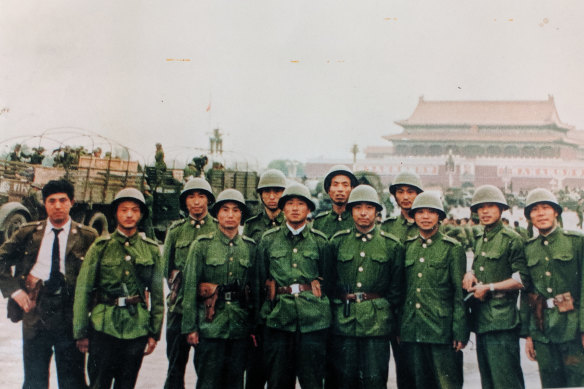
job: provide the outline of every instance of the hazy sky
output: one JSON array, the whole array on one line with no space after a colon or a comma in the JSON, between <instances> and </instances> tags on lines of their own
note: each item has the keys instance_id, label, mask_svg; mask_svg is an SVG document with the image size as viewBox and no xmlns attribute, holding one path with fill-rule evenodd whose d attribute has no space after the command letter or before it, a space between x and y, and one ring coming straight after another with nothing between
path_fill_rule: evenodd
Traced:
<instances>
[{"instance_id":1,"label":"hazy sky","mask_svg":"<svg viewBox=\"0 0 584 389\"><path fill-rule=\"evenodd\" d=\"M166 150L187 146L206 148L211 130L218 126L225 134L224 147L265 163L278 157L304 160L319 156L349 158L351 145L387 145L381 137L401 129L393 121L409 118L421 94L428 100L544 100L553 94L561 120L584 130L582 99L584 92L584 4L581 0L535 1L388 1L263 0L243 1L63 1L34 1L0 0L0 139L20 134L35 134L52 127L74 127L102 133L152 158L155 142L162 142Z\"/></svg>"}]
</instances>

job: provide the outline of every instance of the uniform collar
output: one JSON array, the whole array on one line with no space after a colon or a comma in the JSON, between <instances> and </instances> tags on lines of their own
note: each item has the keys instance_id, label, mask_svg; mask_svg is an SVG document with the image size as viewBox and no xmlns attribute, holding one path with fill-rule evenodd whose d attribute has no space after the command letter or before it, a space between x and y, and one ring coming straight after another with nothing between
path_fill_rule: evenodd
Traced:
<instances>
[{"instance_id":1,"label":"uniform collar","mask_svg":"<svg viewBox=\"0 0 584 389\"><path fill-rule=\"evenodd\" d=\"M483 237L485 237L489 239L489 240L497 234L503 228L503 224L501 220L499 219L488 232L485 226L483 226Z\"/></svg>"},{"instance_id":2,"label":"uniform collar","mask_svg":"<svg viewBox=\"0 0 584 389\"><path fill-rule=\"evenodd\" d=\"M237 245L241 239L239 234L234 236L233 239L231 239L224 234L220 231L219 230L218 235L220 240L224 245L228 245L232 246L233 245Z\"/></svg>"},{"instance_id":3,"label":"uniform collar","mask_svg":"<svg viewBox=\"0 0 584 389\"><path fill-rule=\"evenodd\" d=\"M278 214L274 220L270 219L266 212L264 207L264 209L262 213L262 218L263 222L266 227L273 227L281 225L284 221L284 215L282 211Z\"/></svg>"},{"instance_id":4,"label":"uniform collar","mask_svg":"<svg viewBox=\"0 0 584 389\"><path fill-rule=\"evenodd\" d=\"M366 233L362 233L357 230L355 226L354 229L354 235L356 239L366 241L370 241L376 235L377 231L377 227L375 225L370 231Z\"/></svg>"},{"instance_id":5,"label":"uniform collar","mask_svg":"<svg viewBox=\"0 0 584 389\"><path fill-rule=\"evenodd\" d=\"M117 229L116 229L114 233L112 234L112 238L125 245L125 246L132 245L136 244L136 243L140 238L139 233L137 232L131 236L127 236Z\"/></svg>"},{"instance_id":6,"label":"uniform collar","mask_svg":"<svg viewBox=\"0 0 584 389\"><path fill-rule=\"evenodd\" d=\"M560 235L561 228L557 225L554 230L546 236L539 235L537 239L540 239L545 246L547 241L548 243L546 244L552 243L556 240L557 240L559 235Z\"/></svg>"},{"instance_id":7,"label":"uniform collar","mask_svg":"<svg viewBox=\"0 0 584 389\"><path fill-rule=\"evenodd\" d=\"M400 212L398 219L401 223L407 225L408 227L414 225L415 223L414 221L410 221L407 219L405 217L401 212L401 209Z\"/></svg>"},{"instance_id":8,"label":"uniform collar","mask_svg":"<svg viewBox=\"0 0 584 389\"><path fill-rule=\"evenodd\" d=\"M420 241L423 247L427 247L442 239L442 233L439 231L430 237L431 238L425 239L420 233L419 235Z\"/></svg>"},{"instance_id":9,"label":"uniform collar","mask_svg":"<svg viewBox=\"0 0 584 389\"><path fill-rule=\"evenodd\" d=\"M305 237L306 237L307 232L309 229L308 223L305 224L302 228L299 233L295 235L290 228L286 222L284 229L286 236L291 237L300 236L304 238Z\"/></svg>"},{"instance_id":10,"label":"uniform collar","mask_svg":"<svg viewBox=\"0 0 584 389\"><path fill-rule=\"evenodd\" d=\"M207 211L207 213L204 218L203 218L200 220L195 219L191 216L189 214L188 219L190 224L194 227L198 226L196 225L202 226L210 222L211 222L211 217L209 213Z\"/></svg>"},{"instance_id":11,"label":"uniform collar","mask_svg":"<svg viewBox=\"0 0 584 389\"><path fill-rule=\"evenodd\" d=\"M335 211L331 209L330 215L332 216L330 217L340 222L341 221L346 220L351 217L351 212L347 209L346 209L340 214L336 213Z\"/></svg>"},{"instance_id":12,"label":"uniform collar","mask_svg":"<svg viewBox=\"0 0 584 389\"><path fill-rule=\"evenodd\" d=\"M71 217L69 217L68 221L62 226L58 228L57 228L53 225L52 224L48 218L46 222L45 232L44 235L53 234L53 229L61 229L64 233L63 237L64 236L68 236L71 228L72 222Z\"/></svg>"}]
</instances>

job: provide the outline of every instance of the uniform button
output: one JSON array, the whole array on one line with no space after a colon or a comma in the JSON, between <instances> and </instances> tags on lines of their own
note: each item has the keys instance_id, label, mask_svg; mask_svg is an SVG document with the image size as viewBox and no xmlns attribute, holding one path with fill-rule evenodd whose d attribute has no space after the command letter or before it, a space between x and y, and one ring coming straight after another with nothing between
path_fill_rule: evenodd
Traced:
<instances>
[{"instance_id":1,"label":"uniform button","mask_svg":"<svg viewBox=\"0 0 584 389\"><path fill-rule=\"evenodd\" d=\"M126 277L127 276L131 273L127 270L125 272Z\"/></svg>"},{"instance_id":2,"label":"uniform button","mask_svg":"<svg viewBox=\"0 0 584 389\"><path fill-rule=\"evenodd\" d=\"M363 267L360 266L358 269L359 272L363 272L364 271Z\"/></svg>"},{"instance_id":3,"label":"uniform button","mask_svg":"<svg viewBox=\"0 0 584 389\"><path fill-rule=\"evenodd\" d=\"M229 272L228 275L231 276L234 274L231 272Z\"/></svg>"},{"instance_id":4,"label":"uniform button","mask_svg":"<svg viewBox=\"0 0 584 389\"><path fill-rule=\"evenodd\" d=\"M232 303L229 301L227 301L226 304L229 305Z\"/></svg>"},{"instance_id":5,"label":"uniform button","mask_svg":"<svg viewBox=\"0 0 584 389\"><path fill-rule=\"evenodd\" d=\"M365 242L367 241L367 238L366 237L362 237L362 241Z\"/></svg>"},{"instance_id":6,"label":"uniform button","mask_svg":"<svg viewBox=\"0 0 584 389\"><path fill-rule=\"evenodd\" d=\"M428 239L427 242L429 244L433 243L432 242L432 239Z\"/></svg>"},{"instance_id":7,"label":"uniform button","mask_svg":"<svg viewBox=\"0 0 584 389\"><path fill-rule=\"evenodd\" d=\"M124 244L125 246L129 246L129 242L127 240Z\"/></svg>"},{"instance_id":8,"label":"uniform button","mask_svg":"<svg viewBox=\"0 0 584 389\"><path fill-rule=\"evenodd\" d=\"M274 221L272 221L272 226L276 226L276 222Z\"/></svg>"},{"instance_id":9,"label":"uniform button","mask_svg":"<svg viewBox=\"0 0 584 389\"><path fill-rule=\"evenodd\" d=\"M551 277L551 272L547 271L546 270L545 275L549 277L550 275Z\"/></svg>"},{"instance_id":10,"label":"uniform button","mask_svg":"<svg viewBox=\"0 0 584 389\"><path fill-rule=\"evenodd\" d=\"M427 246L426 242L425 244L424 242L422 245L423 248L426 248Z\"/></svg>"},{"instance_id":11,"label":"uniform button","mask_svg":"<svg viewBox=\"0 0 584 389\"><path fill-rule=\"evenodd\" d=\"M482 266L480 266L479 269L480 271L484 271L484 267Z\"/></svg>"},{"instance_id":12,"label":"uniform button","mask_svg":"<svg viewBox=\"0 0 584 389\"><path fill-rule=\"evenodd\" d=\"M421 308L421 304L420 303L416 303L416 305L415 305L417 309L420 309Z\"/></svg>"},{"instance_id":13,"label":"uniform button","mask_svg":"<svg viewBox=\"0 0 584 389\"><path fill-rule=\"evenodd\" d=\"M297 253L298 251L298 249L297 248L293 248L293 251L292 249L293 253Z\"/></svg>"},{"instance_id":14,"label":"uniform button","mask_svg":"<svg viewBox=\"0 0 584 389\"><path fill-rule=\"evenodd\" d=\"M196 225L195 227L196 229L200 229L201 227L201 225Z\"/></svg>"},{"instance_id":15,"label":"uniform button","mask_svg":"<svg viewBox=\"0 0 584 389\"><path fill-rule=\"evenodd\" d=\"M367 236L367 239L372 239L372 235L370 234L365 235Z\"/></svg>"},{"instance_id":16,"label":"uniform button","mask_svg":"<svg viewBox=\"0 0 584 389\"><path fill-rule=\"evenodd\" d=\"M123 258L127 261L130 261L131 260L131 256L129 255L127 255Z\"/></svg>"},{"instance_id":17,"label":"uniform button","mask_svg":"<svg viewBox=\"0 0 584 389\"><path fill-rule=\"evenodd\" d=\"M547 246L549 243L546 239L543 243L545 243L543 244Z\"/></svg>"},{"instance_id":18,"label":"uniform button","mask_svg":"<svg viewBox=\"0 0 584 389\"><path fill-rule=\"evenodd\" d=\"M363 287L362 286L362 283L361 282L357 282L356 286L359 288Z\"/></svg>"},{"instance_id":19,"label":"uniform button","mask_svg":"<svg viewBox=\"0 0 584 389\"><path fill-rule=\"evenodd\" d=\"M340 222L341 220L342 222L342 218L340 215L337 220Z\"/></svg>"},{"instance_id":20,"label":"uniform button","mask_svg":"<svg viewBox=\"0 0 584 389\"><path fill-rule=\"evenodd\" d=\"M360 256L363 257L365 257L365 252L360 252Z\"/></svg>"},{"instance_id":21,"label":"uniform button","mask_svg":"<svg viewBox=\"0 0 584 389\"><path fill-rule=\"evenodd\" d=\"M425 260L422 256L419 260L422 264Z\"/></svg>"},{"instance_id":22,"label":"uniform button","mask_svg":"<svg viewBox=\"0 0 584 389\"><path fill-rule=\"evenodd\" d=\"M292 264L293 268L297 268L297 264L295 263Z\"/></svg>"},{"instance_id":23,"label":"uniform button","mask_svg":"<svg viewBox=\"0 0 584 389\"><path fill-rule=\"evenodd\" d=\"M421 288L416 288L416 290L419 294L421 292Z\"/></svg>"},{"instance_id":24,"label":"uniform button","mask_svg":"<svg viewBox=\"0 0 584 389\"><path fill-rule=\"evenodd\" d=\"M481 256L486 256L486 252L482 251L484 252L481 252Z\"/></svg>"},{"instance_id":25,"label":"uniform button","mask_svg":"<svg viewBox=\"0 0 584 389\"><path fill-rule=\"evenodd\" d=\"M547 290L548 293L552 293L553 289L548 287Z\"/></svg>"},{"instance_id":26,"label":"uniform button","mask_svg":"<svg viewBox=\"0 0 584 389\"><path fill-rule=\"evenodd\" d=\"M421 273L419 273L417 274L418 278L422 278L423 274Z\"/></svg>"},{"instance_id":27,"label":"uniform button","mask_svg":"<svg viewBox=\"0 0 584 389\"><path fill-rule=\"evenodd\" d=\"M230 257L229 260L230 261L232 262L233 261L233 257Z\"/></svg>"},{"instance_id":28,"label":"uniform button","mask_svg":"<svg viewBox=\"0 0 584 389\"><path fill-rule=\"evenodd\" d=\"M486 236L483 240L484 242L488 242L488 238Z\"/></svg>"},{"instance_id":29,"label":"uniform button","mask_svg":"<svg viewBox=\"0 0 584 389\"><path fill-rule=\"evenodd\" d=\"M206 224L205 223L205 221L203 220L199 223L202 225Z\"/></svg>"},{"instance_id":30,"label":"uniform button","mask_svg":"<svg viewBox=\"0 0 584 389\"><path fill-rule=\"evenodd\" d=\"M230 247L233 246L233 242L230 242L229 245Z\"/></svg>"},{"instance_id":31,"label":"uniform button","mask_svg":"<svg viewBox=\"0 0 584 389\"><path fill-rule=\"evenodd\" d=\"M546 256L545 259L547 261L549 261L549 257Z\"/></svg>"},{"instance_id":32,"label":"uniform button","mask_svg":"<svg viewBox=\"0 0 584 389\"><path fill-rule=\"evenodd\" d=\"M190 222L191 225L194 225L195 223L194 219L193 221L192 219Z\"/></svg>"}]
</instances>

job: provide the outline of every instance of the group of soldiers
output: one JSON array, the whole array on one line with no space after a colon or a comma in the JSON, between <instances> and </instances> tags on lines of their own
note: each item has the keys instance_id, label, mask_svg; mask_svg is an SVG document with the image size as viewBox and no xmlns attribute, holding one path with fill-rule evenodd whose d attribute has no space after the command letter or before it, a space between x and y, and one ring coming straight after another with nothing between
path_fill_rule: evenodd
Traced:
<instances>
[{"instance_id":1,"label":"group of soldiers","mask_svg":"<svg viewBox=\"0 0 584 389\"><path fill-rule=\"evenodd\" d=\"M465 247L440 226L446 215L440 197L424 190L419 176L409 172L398 173L389 189L401 211L398 216L377 222L382 205L374 188L361 184L347 166L333 166L323 180L333 208L310 219L315 207L308 188L298 183L288 183L281 171L267 170L260 178L257 189L264 211L252 217L241 192L228 188L215 197L207 180L193 177L184 186L178 201L187 217L169 226L161 257L156 243L138 233L138 222L149 213L143 195L135 189L122 189L110 205L117 227L111 236L97 238L94 230L72 221L68 213L74 201L73 188L65 181L50 181L43 189L43 198L49 219L24 225L0 249L0 290L9 300L9 316L23 322L24 388L47 388L50 357L55 350L59 383L62 388L85 388L84 353L89 352L87 367L90 388L133 388L144 356L153 351L160 337L164 312L163 279L168 281L166 341L168 366L165 388L184 388L184 376L191 348L195 350L194 361L198 388L295 388L297 378L302 388L387 388L391 348L395 359L398 388L461 388L463 384L462 353L472 331L476 333L478 362L483 388L525 388L520 361L519 338L526 337L526 356L538 362L542 387L584 386L584 311L580 307L584 235L562 229L557 222L562 210L553 194L544 188L530 191L524 212L539 234L528 241L502 222L501 214L509 207L500 189L489 185L476 188L470 210L477 214L481 226L473 229L472 264L468 271Z\"/></svg>"}]
</instances>

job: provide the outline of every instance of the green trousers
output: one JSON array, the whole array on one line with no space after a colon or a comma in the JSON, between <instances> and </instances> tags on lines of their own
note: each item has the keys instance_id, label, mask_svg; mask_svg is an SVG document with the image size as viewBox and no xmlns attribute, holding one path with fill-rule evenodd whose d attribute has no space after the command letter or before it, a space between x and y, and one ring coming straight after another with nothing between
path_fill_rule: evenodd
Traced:
<instances>
[{"instance_id":1,"label":"green trousers","mask_svg":"<svg viewBox=\"0 0 584 389\"><path fill-rule=\"evenodd\" d=\"M451 344L440 344L424 343L404 342L402 345L410 371L412 371L415 382L415 388L424 389L438 388L443 389L461 389L463 385L463 354L461 351L457 352L453 349Z\"/></svg>"},{"instance_id":2,"label":"green trousers","mask_svg":"<svg viewBox=\"0 0 584 389\"><path fill-rule=\"evenodd\" d=\"M249 343L247 339L213 339L200 337L200 343L196 346L195 359L195 364L197 375L196 389L200 389L243 389L243 380Z\"/></svg>"},{"instance_id":3,"label":"green trousers","mask_svg":"<svg viewBox=\"0 0 584 389\"><path fill-rule=\"evenodd\" d=\"M534 341L534 345L540 374L541 383L543 388L578 387L584 387L584 349L580 339L564 343L545 343Z\"/></svg>"},{"instance_id":4,"label":"green trousers","mask_svg":"<svg viewBox=\"0 0 584 389\"><path fill-rule=\"evenodd\" d=\"M498 389L502 388L509 389L521 389L525 388L524 380L520 360L519 336L516 330L511 330L507 331L496 331L476 335L477 341L477 356L481 380L482 389Z\"/></svg>"}]
</instances>

